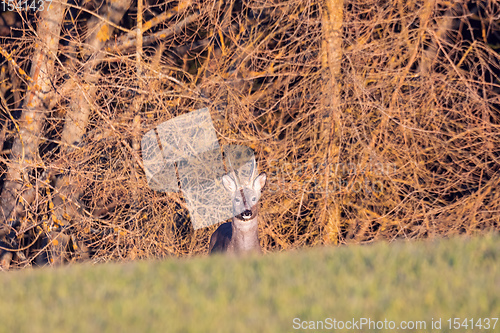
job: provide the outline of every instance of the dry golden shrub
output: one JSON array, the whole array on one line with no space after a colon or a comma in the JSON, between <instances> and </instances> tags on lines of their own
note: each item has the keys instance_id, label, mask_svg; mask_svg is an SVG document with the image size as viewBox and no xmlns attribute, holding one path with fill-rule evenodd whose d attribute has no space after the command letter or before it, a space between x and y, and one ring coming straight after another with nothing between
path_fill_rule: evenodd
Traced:
<instances>
[{"instance_id":1,"label":"dry golden shrub","mask_svg":"<svg viewBox=\"0 0 500 333\"><path fill-rule=\"evenodd\" d=\"M63 26L59 58L53 80L55 96L46 113L39 159L26 181L38 187L36 199L26 205L16 229L19 266L29 264L49 250L57 257L51 241L59 232L69 235L67 259L90 258L97 261L205 254L209 237L216 226L194 231L191 225L181 193L162 193L149 189L141 163L139 144L143 134L169 119L208 106L220 143L244 145L253 148L261 170L268 173L268 183L261 200L261 241L268 252L332 242L338 244L480 233L499 229L500 195L500 146L499 55L498 51L500 6L494 2L396 1L351 0L344 3L341 70L338 82L339 103L333 107L325 101L331 79L324 58L324 3L312 1L191 1L175 2L149 1L144 4L143 21L159 23L143 34L142 54L138 58L135 36L116 29L101 62L95 68L92 79L85 75L85 56L82 47L90 14L75 5ZM11 121L18 119L27 86L4 57L3 65L11 74L3 79L13 87L3 92L2 115L7 133L4 150L18 134ZM84 95L92 111L83 137L68 148L60 142L70 103ZM24 14L23 29L0 43L3 49L12 53L20 68L29 69L36 23ZM124 29L136 27L137 6L135 2L120 23ZM326 118L331 135L327 141L320 131ZM334 204L338 218L326 229ZM87 2L88 12L97 10L99 3ZM10 163L6 153L1 166L5 173ZM337 153L327 158L329 148ZM97 88L90 93L87 84Z\"/></svg>"}]
</instances>

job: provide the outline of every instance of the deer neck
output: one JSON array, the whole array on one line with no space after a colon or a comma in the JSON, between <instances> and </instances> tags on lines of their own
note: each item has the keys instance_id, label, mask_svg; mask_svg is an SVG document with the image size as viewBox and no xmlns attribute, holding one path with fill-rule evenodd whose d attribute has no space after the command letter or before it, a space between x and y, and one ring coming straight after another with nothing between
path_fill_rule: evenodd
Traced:
<instances>
[{"instance_id":1,"label":"deer neck","mask_svg":"<svg viewBox=\"0 0 500 333\"><path fill-rule=\"evenodd\" d=\"M232 230L233 232L231 242L235 250L243 252L250 251L254 250L261 251L258 235L258 218L256 215L254 218L247 220L241 220L236 217L233 218L232 223Z\"/></svg>"}]
</instances>

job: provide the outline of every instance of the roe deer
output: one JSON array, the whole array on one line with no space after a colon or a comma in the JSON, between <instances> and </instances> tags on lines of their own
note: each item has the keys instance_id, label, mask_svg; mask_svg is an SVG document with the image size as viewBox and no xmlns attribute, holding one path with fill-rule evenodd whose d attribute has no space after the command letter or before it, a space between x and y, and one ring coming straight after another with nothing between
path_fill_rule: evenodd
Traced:
<instances>
[{"instance_id":1,"label":"roe deer","mask_svg":"<svg viewBox=\"0 0 500 333\"><path fill-rule=\"evenodd\" d=\"M232 222L227 222L219 226L217 230L212 235L210 240L209 253L222 252L238 253L255 251L256 252L262 252L258 235L258 201L260 197L261 191L266 182L266 174L262 173L255 177L257 167L254 165L249 183L244 185L239 184L237 175L233 171L233 177L225 175L221 178L225 189L230 192L233 208L233 215Z\"/></svg>"}]
</instances>

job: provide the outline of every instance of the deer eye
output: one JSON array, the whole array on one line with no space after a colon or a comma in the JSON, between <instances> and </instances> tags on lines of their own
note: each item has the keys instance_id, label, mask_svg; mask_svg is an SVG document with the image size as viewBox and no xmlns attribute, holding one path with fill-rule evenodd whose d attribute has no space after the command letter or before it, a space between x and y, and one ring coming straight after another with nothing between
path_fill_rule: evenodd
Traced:
<instances>
[{"instance_id":1,"label":"deer eye","mask_svg":"<svg viewBox=\"0 0 500 333\"><path fill-rule=\"evenodd\" d=\"M256 197L252 197L251 201L255 203L257 200L257 198Z\"/></svg>"},{"instance_id":2,"label":"deer eye","mask_svg":"<svg viewBox=\"0 0 500 333\"><path fill-rule=\"evenodd\" d=\"M241 201L239 198L235 198L235 203L239 204Z\"/></svg>"}]
</instances>

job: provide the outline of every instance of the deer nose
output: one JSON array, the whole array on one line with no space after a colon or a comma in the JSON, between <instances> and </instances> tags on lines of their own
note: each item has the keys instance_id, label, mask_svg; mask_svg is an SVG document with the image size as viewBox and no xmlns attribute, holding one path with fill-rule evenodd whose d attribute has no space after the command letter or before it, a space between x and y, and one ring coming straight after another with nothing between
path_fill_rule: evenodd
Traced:
<instances>
[{"instance_id":1,"label":"deer nose","mask_svg":"<svg viewBox=\"0 0 500 333\"><path fill-rule=\"evenodd\" d=\"M246 210L242 212L241 215L244 219L250 219L252 215L252 211L250 210Z\"/></svg>"}]
</instances>

